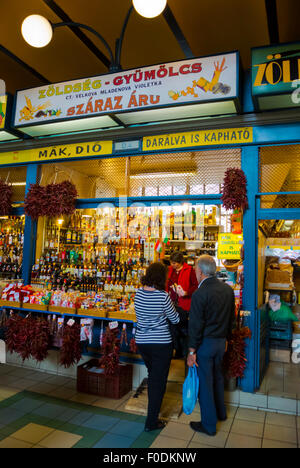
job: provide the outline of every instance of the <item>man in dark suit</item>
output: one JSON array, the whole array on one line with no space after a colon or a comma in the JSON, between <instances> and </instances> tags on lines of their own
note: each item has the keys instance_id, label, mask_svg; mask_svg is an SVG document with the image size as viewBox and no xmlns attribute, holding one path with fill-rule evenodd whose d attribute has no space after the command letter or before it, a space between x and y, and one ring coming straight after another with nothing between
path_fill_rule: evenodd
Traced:
<instances>
[{"instance_id":1,"label":"man in dark suit","mask_svg":"<svg viewBox=\"0 0 300 468\"><path fill-rule=\"evenodd\" d=\"M196 431L215 436L217 420L226 420L227 416L224 401L224 381L222 369L222 363L227 344L233 325L235 317L235 300L232 288L216 278L216 263L210 255L203 255L198 258L196 265L196 273L199 285L192 297L189 322L189 352L186 364L190 367L196 364L199 378L199 402L201 410L201 422L190 422L191 428Z\"/></svg>"}]
</instances>

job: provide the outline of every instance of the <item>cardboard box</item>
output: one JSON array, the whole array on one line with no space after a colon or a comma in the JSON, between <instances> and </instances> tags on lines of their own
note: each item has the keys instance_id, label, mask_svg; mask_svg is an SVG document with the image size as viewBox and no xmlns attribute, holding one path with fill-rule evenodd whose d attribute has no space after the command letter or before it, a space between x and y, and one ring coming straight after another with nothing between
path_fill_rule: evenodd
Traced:
<instances>
[{"instance_id":1,"label":"cardboard box","mask_svg":"<svg viewBox=\"0 0 300 468\"><path fill-rule=\"evenodd\" d=\"M289 363L290 363L291 359L291 350L287 350L273 349L271 347L270 352L270 361L276 362Z\"/></svg>"}]
</instances>

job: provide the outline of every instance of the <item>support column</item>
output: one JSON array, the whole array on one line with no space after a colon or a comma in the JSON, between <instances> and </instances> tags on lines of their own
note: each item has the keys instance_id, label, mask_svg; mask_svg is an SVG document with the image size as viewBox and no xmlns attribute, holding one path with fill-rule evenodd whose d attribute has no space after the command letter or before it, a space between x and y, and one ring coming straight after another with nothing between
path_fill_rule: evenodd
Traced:
<instances>
[{"instance_id":1,"label":"support column","mask_svg":"<svg viewBox=\"0 0 300 468\"><path fill-rule=\"evenodd\" d=\"M34 261L37 227L37 223L30 218L31 217L26 216L25 220L24 239L23 252L22 277L25 285L30 284L31 272ZM38 181L39 167L36 163L32 165L28 165L27 170L26 184L25 193L25 197L30 189L30 184L34 184Z\"/></svg>"},{"instance_id":2,"label":"support column","mask_svg":"<svg viewBox=\"0 0 300 468\"><path fill-rule=\"evenodd\" d=\"M256 202L255 195L259 192L258 188L259 172L259 151L258 147L251 146L242 148L242 162L241 166L245 174L247 181L247 192L249 207L245 212L243 218L244 258L244 278L243 301L243 309L252 313L245 318L245 325L251 329L252 335L251 339L247 340L246 353L247 364L244 376L241 380L241 387L244 392L255 392L257 385L257 372L259 356L259 337L258 320L256 306L257 280L256 262L257 258L257 247Z\"/></svg>"}]
</instances>

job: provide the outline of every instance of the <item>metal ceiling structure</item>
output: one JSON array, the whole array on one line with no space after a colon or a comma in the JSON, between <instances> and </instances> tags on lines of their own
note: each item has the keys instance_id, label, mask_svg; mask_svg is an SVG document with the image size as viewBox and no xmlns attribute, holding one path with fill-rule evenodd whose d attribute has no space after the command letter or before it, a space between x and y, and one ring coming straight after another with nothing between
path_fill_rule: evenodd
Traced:
<instances>
[{"instance_id":1,"label":"metal ceiling structure","mask_svg":"<svg viewBox=\"0 0 300 468\"><path fill-rule=\"evenodd\" d=\"M235 50L240 50L243 71L250 68L250 48L274 43L299 41L298 22L300 11L300 2L296 0L218 0L207 2L199 0L168 0L168 5L163 14L153 19L146 19L140 16L133 10L129 18L123 41L120 60L123 70L200 56L212 55ZM14 94L16 90L57 82L108 73L110 65L110 60L107 51L100 40L91 32L72 26L57 28L51 43L43 49L31 48L21 37L21 25L24 18L31 14L41 14L54 23L74 21L92 27L104 37L114 52L116 41L120 36L126 16L131 6L131 0L91 0L87 3L80 0L11 0L0 2L1 27L0 32L0 78L4 80L8 92Z\"/></svg>"}]
</instances>

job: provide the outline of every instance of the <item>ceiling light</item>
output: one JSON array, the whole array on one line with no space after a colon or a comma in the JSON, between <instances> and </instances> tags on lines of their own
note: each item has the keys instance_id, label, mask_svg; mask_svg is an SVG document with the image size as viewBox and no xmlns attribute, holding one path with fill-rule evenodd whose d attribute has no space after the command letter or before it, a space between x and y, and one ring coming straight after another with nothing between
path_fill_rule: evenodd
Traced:
<instances>
[{"instance_id":1,"label":"ceiling light","mask_svg":"<svg viewBox=\"0 0 300 468\"><path fill-rule=\"evenodd\" d=\"M136 11L142 16L148 18L153 18L161 14L163 10L164 10L166 6L167 0L133 0L133 5Z\"/></svg>"},{"instance_id":2,"label":"ceiling light","mask_svg":"<svg viewBox=\"0 0 300 468\"><path fill-rule=\"evenodd\" d=\"M51 24L47 19L40 15L31 15L26 17L22 24L21 30L24 40L31 46L39 48L48 45L52 38L53 30Z\"/></svg>"},{"instance_id":3,"label":"ceiling light","mask_svg":"<svg viewBox=\"0 0 300 468\"><path fill-rule=\"evenodd\" d=\"M14 182L10 185L15 186L26 186L26 182Z\"/></svg>"},{"instance_id":4,"label":"ceiling light","mask_svg":"<svg viewBox=\"0 0 300 468\"><path fill-rule=\"evenodd\" d=\"M130 178L134 179L147 178L153 178L178 177L194 176L195 174L195 172L170 173L163 173L165 172L158 173L152 172L154 173L139 173L141 174L130 175Z\"/></svg>"}]
</instances>

